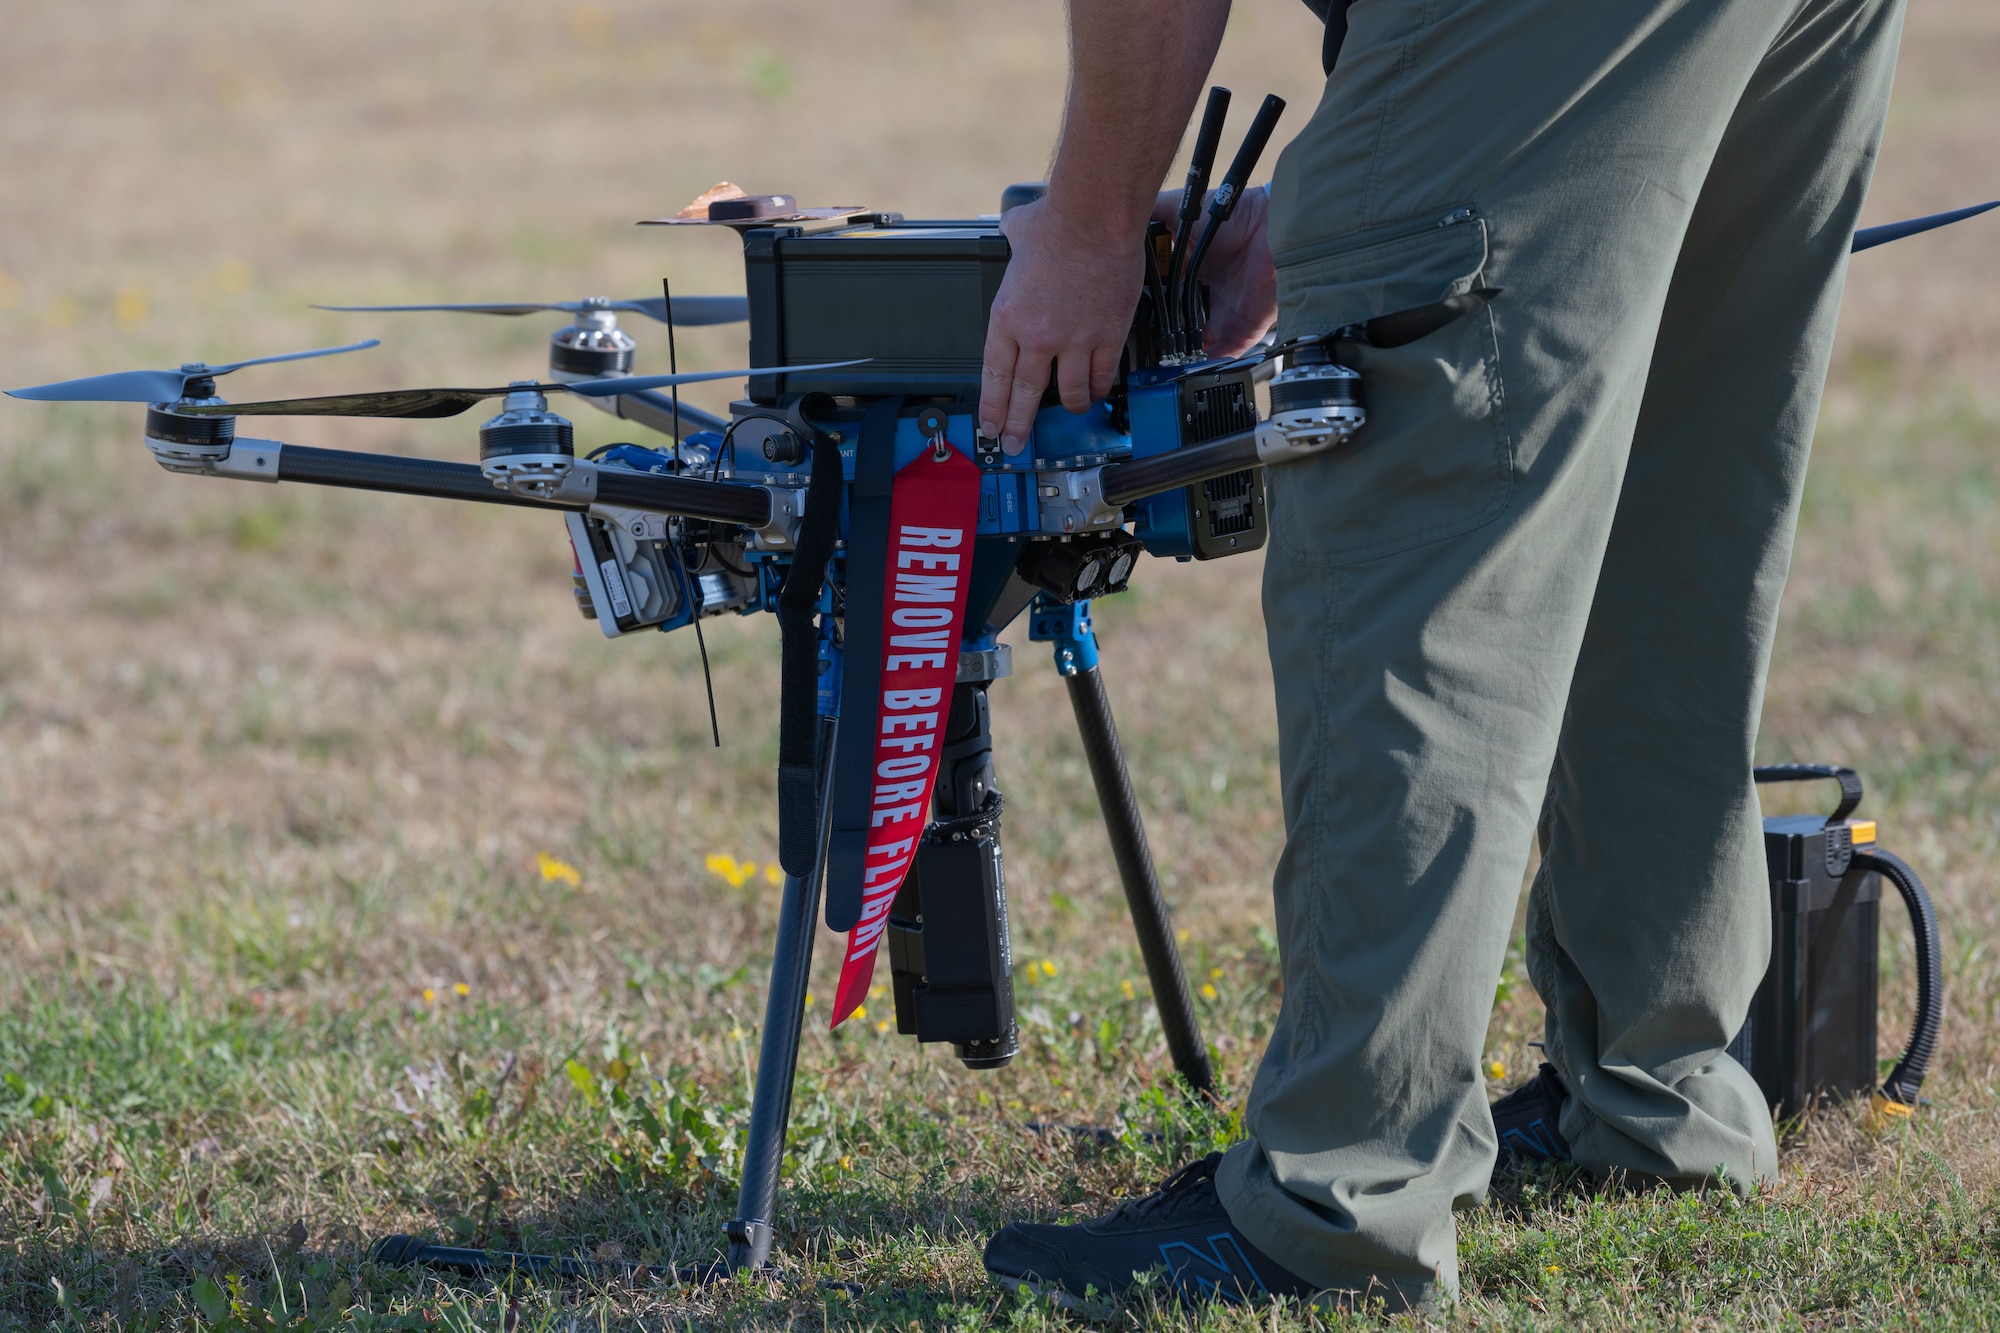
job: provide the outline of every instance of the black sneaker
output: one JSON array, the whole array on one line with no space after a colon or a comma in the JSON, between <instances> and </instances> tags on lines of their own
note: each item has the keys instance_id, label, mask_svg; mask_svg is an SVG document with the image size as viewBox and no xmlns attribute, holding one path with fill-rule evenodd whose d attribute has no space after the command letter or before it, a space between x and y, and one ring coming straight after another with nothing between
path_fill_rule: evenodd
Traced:
<instances>
[{"instance_id":1,"label":"black sneaker","mask_svg":"<svg viewBox=\"0 0 2000 1333\"><path fill-rule=\"evenodd\" d=\"M1499 1144L1494 1176L1516 1172L1527 1162L1570 1161L1570 1146L1558 1128L1560 1110L1569 1094L1553 1066L1543 1062L1535 1078L1494 1102L1490 1108Z\"/></svg>"},{"instance_id":2,"label":"black sneaker","mask_svg":"<svg viewBox=\"0 0 2000 1333\"><path fill-rule=\"evenodd\" d=\"M998 1284L1009 1291L1025 1287L1071 1309L1083 1309L1087 1296L1116 1297L1144 1273L1161 1270L1183 1300L1245 1301L1280 1295L1309 1299L1319 1289L1278 1265L1236 1229L1219 1200L1213 1177L1222 1156L1218 1151L1177 1171L1153 1194L1123 1204L1105 1216L1072 1225L1012 1223L994 1235L985 1249L984 1264Z\"/></svg>"}]
</instances>

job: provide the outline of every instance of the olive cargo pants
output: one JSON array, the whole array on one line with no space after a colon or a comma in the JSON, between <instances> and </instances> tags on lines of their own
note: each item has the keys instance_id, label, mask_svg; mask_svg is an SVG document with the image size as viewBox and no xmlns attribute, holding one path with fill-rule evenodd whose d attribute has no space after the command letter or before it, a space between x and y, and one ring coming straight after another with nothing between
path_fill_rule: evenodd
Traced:
<instances>
[{"instance_id":1,"label":"olive cargo pants","mask_svg":"<svg viewBox=\"0 0 2000 1333\"><path fill-rule=\"evenodd\" d=\"M1572 1092L1560 1126L1585 1168L1748 1186L1777 1165L1770 1114L1750 1076L1725 1054L1768 961L1768 901L1750 767L1764 678L1853 227L1873 167L1900 34L1901 0L1357 0L1339 66L1312 121L1281 158L1272 188L1283 336L1328 329L1488 283L1505 293L1477 314L1409 347L1344 356L1363 376L1370 421L1350 447L1269 471L1272 530L1263 592L1276 685L1287 842L1274 882L1285 991L1280 1016L1249 1099L1249 1139L1226 1156L1218 1185L1231 1218L1258 1245L1306 1279L1403 1303L1450 1297L1458 1285L1452 1209L1481 1201L1497 1147L1479 1060L1531 839L1539 828L1545 859L1529 896L1529 972L1547 1007L1547 1052Z\"/></svg>"}]
</instances>

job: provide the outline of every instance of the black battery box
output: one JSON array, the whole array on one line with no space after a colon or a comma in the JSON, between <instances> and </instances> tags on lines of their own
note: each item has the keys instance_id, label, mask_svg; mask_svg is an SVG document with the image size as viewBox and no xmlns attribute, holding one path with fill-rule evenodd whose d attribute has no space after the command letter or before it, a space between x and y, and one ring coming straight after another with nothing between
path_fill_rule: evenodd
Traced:
<instances>
[{"instance_id":1,"label":"black battery box","mask_svg":"<svg viewBox=\"0 0 2000 1333\"><path fill-rule=\"evenodd\" d=\"M1904 863L1878 848L1875 822L1851 818L1862 797L1862 785L1852 769L1822 765L1783 765L1756 769L1758 783L1836 779L1843 795L1832 815L1771 815L1762 821L1772 916L1772 955L1744 1025L1728 1050L1749 1071L1778 1115L1788 1119L1804 1113L1817 1099L1872 1096L1877 1113L1907 1111L1927 1070L1941 1018L1939 944L1935 915L1923 884ZM1909 908L1917 943L1918 996L1912 1034L1902 1059L1884 1080L1877 1060L1880 909L1885 881L1893 884Z\"/></svg>"}]
</instances>

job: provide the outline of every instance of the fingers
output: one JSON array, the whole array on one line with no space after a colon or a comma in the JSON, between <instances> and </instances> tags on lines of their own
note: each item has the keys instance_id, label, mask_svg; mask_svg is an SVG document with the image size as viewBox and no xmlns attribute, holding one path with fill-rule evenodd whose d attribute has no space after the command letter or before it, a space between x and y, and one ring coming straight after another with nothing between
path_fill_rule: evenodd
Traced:
<instances>
[{"instance_id":1,"label":"fingers","mask_svg":"<svg viewBox=\"0 0 2000 1333\"><path fill-rule=\"evenodd\" d=\"M1010 391L1019 354L1018 344L1001 326L1001 321L996 318L990 321L985 349L980 398L976 418L979 434L986 439L998 438L1007 419Z\"/></svg>"},{"instance_id":2,"label":"fingers","mask_svg":"<svg viewBox=\"0 0 2000 1333\"><path fill-rule=\"evenodd\" d=\"M1043 355L1024 355L1016 359L1008 396L1008 404L1001 436L1003 451L1011 455L1021 452L1031 431L1049 380L1050 361Z\"/></svg>"},{"instance_id":3,"label":"fingers","mask_svg":"<svg viewBox=\"0 0 2000 1333\"><path fill-rule=\"evenodd\" d=\"M1089 400L1094 401L1108 397L1115 384L1123 348L1100 347L1093 352L1090 359Z\"/></svg>"},{"instance_id":4,"label":"fingers","mask_svg":"<svg viewBox=\"0 0 2000 1333\"><path fill-rule=\"evenodd\" d=\"M977 417L978 429L983 438L999 438L1007 455L1018 454L1025 445L1049 380L1051 354L1022 346L1004 327L1009 322L998 306L989 327Z\"/></svg>"},{"instance_id":5,"label":"fingers","mask_svg":"<svg viewBox=\"0 0 2000 1333\"><path fill-rule=\"evenodd\" d=\"M1087 411L1093 398L1091 387L1094 379L1095 349L1074 346L1064 349L1059 355L1056 365L1056 380L1061 403L1070 413L1079 414Z\"/></svg>"}]
</instances>

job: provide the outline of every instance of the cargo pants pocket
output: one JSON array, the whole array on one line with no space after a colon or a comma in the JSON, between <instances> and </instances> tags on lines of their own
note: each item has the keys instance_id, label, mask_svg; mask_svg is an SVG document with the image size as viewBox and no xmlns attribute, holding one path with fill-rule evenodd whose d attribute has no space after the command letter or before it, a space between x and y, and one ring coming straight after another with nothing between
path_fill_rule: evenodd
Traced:
<instances>
[{"instance_id":1,"label":"cargo pants pocket","mask_svg":"<svg viewBox=\"0 0 2000 1333\"><path fill-rule=\"evenodd\" d=\"M1272 540L1291 559L1328 568L1362 562L1463 534L1497 517L1507 506L1514 478L1512 439L1507 425L1494 318L1484 307L1425 338L1393 350L1338 344L1335 355L1360 373L1368 420L1352 441L1322 457L1269 469ZM1487 257L1486 221L1468 207L1439 216L1392 225L1277 255L1281 338L1320 332L1460 294L1480 285Z\"/></svg>"}]
</instances>

